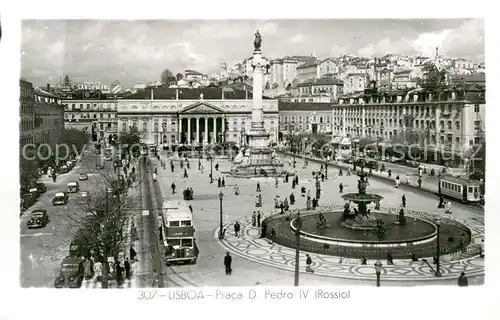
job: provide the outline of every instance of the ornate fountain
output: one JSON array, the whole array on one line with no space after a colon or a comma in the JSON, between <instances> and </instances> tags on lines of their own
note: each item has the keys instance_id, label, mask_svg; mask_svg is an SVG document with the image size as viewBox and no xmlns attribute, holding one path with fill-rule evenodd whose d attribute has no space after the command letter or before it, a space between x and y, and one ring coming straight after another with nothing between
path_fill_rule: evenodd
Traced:
<instances>
[{"instance_id":1,"label":"ornate fountain","mask_svg":"<svg viewBox=\"0 0 500 320\"><path fill-rule=\"evenodd\" d=\"M341 224L346 227L350 228L363 230L380 229L380 222L370 214L370 210L367 206L373 202L378 202L384 198L377 194L371 194L366 192L366 188L369 183L366 181L367 173L363 172L359 172L358 175L360 179L358 181L358 193L349 193L342 196L344 200L348 201L345 206L343 220ZM350 209L350 202L357 204L357 208Z\"/></svg>"}]
</instances>

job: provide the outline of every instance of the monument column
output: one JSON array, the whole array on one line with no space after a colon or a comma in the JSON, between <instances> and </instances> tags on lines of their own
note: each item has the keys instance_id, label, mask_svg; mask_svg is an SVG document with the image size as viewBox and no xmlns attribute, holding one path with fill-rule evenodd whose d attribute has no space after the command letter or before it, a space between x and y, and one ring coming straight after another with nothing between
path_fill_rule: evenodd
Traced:
<instances>
[{"instance_id":1,"label":"monument column","mask_svg":"<svg viewBox=\"0 0 500 320\"><path fill-rule=\"evenodd\" d=\"M221 119L222 123L222 132L221 130L222 135L221 138L222 136L221 142L225 142L225 119L223 118L221 118L222 120Z\"/></svg>"},{"instance_id":2,"label":"monument column","mask_svg":"<svg viewBox=\"0 0 500 320\"><path fill-rule=\"evenodd\" d=\"M200 126L200 118L198 117L196 117L196 136L195 143L199 144L199 138L200 130L199 132Z\"/></svg>"},{"instance_id":3,"label":"monument column","mask_svg":"<svg viewBox=\"0 0 500 320\"><path fill-rule=\"evenodd\" d=\"M214 143L214 145L217 141L217 119L215 116L213 119L213 132L212 143Z\"/></svg>"},{"instance_id":4,"label":"monument column","mask_svg":"<svg viewBox=\"0 0 500 320\"><path fill-rule=\"evenodd\" d=\"M188 133L187 136L187 143L190 144L191 144L191 134L192 136L191 129L191 122L192 118L190 117L188 117L187 120L188 123L187 124Z\"/></svg>"},{"instance_id":5,"label":"monument column","mask_svg":"<svg viewBox=\"0 0 500 320\"><path fill-rule=\"evenodd\" d=\"M178 143L181 144L182 140L182 120L184 119L180 118L179 117L179 121L178 130L179 130L178 135Z\"/></svg>"},{"instance_id":6,"label":"monument column","mask_svg":"<svg viewBox=\"0 0 500 320\"><path fill-rule=\"evenodd\" d=\"M209 117L205 116L205 123L204 132L204 136L203 140L204 144L207 144L208 142L208 118Z\"/></svg>"}]
</instances>

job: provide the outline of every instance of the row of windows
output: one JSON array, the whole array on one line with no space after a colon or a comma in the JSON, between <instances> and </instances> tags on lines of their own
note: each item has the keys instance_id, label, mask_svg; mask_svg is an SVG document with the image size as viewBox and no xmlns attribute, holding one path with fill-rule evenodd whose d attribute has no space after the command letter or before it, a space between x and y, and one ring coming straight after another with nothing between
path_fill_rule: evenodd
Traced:
<instances>
[{"instance_id":1,"label":"row of windows","mask_svg":"<svg viewBox=\"0 0 500 320\"><path fill-rule=\"evenodd\" d=\"M56 98L40 96L39 95L35 95L35 101L43 103L52 103L61 104L61 100Z\"/></svg>"},{"instance_id":2,"label":"row of windows","mask_svg":"<svg viewBox=\"0 0 500 320\"><path fill-rule=\"evenodd\" d=\"M283 130L285 131L289 129L295 129L293 128L300 130L310 130L312 125L308 124L303 124L305 125L299 124L297 126L293 125L284 124L283 126ZM329 124L322 124L318 126L318 127L320 131L329 130L331 130L331 125Z\"/></svg>"},{"instance_id":3,"label":"row of windows","mask_svg":"<svg viewBox=\"0 0 500 320\"><path fill-rule=\"evenodd\" d=\"M331 123L332 117L333 116L324 116L326 117L320 116L312 116L311 118L312 122L315 122L324 123L326 119L326 123ZM295 123L296 118L298 122L298 123L302 123L305 118L305 123L309 123L310 121L310 117L308 116L302 117L304 116L290 116L290 121L291 123ZM284 123L288 123L288 116L281 116L279 120Z\"/></svg>"},{"instance_id":4,"label":"row of windows","mask_svg":"<svg viewBox=\"0 0 500 320\"><path fill-rule=\"evenodd\" d=\"M25 88L21 87L20 89L20 93L21 97L26 98L32 98L33 96L33 89L31 88Z\"/></svg>"},{"instance_id":5,"label":"row of windows","mask_svg":"<svg viewBox=\"0 0 500 320\"><path fill-rule=\"evenodd\" d=\"M96 109L98 105L97 103L89 104L91 103L83 104L84 103L76 104L74 103L70 105L72 110L84 109L84 106L88 111L92 106L95 110ZM99 103L99 108L101 108L102 110L103 107L107 109L116 109L116 104L109 103L103 104L104 103ZM66 103L65 108L68 109L68 104L67 105Z\"/></svg>"},{"instance_id":6,"label":"row of windows","mask_svg":"<svg viewBox=\"0 0 500 320\"><path fill-rule=\"evenodd\" d=\"M434 129L434 121L424 120L415 120L413 121L406 121L405 124L408 127L421 128L425 128ZM365 118L365 124L369 126L372 125L380 126L384 126L384 121L380 119ZM403 126L403 119L396 120L390 119L388 121L389 127L395 126L399 123L399 126ZM362 124L360 118L346 118L346 124ZM453 121L448 120L447 125L447 130L453 130ZM445 130L445 123L442 119L439 126L440 130ZM455 130L460 130L460 121L455 121ZM335 123L342 123L341 117L335 117ZM481 121L477 121L479 126Z\"/></svg>"},{"instance_id":7,"label":"row of windows","mask_svg":"<svg viewBox=\"0 0 500 320\"><path fill-rule=\"evenodd\" d=\"M453 183L450 183L445 181L441 181L441 184L442 188L449 190L453 192L461 193L462 191L462 185L457 184Z\"/></svg>"},{"instance_id":8,"label":"row of windows","mask_svg":"<svg viewBox=\"0 0 500 320\"><path fill-rule=\"evenodd\" d=\"M69 113L65 113L65 118L68 119L73 119L78 118L77 116L84 119L91 119L89 118L97 119L97 113L84 113L75 115L74 113L68 114ZM110 119L115 118L114 115L115 114L107 113L107 117L106 118ZM99 113L99 118L102 119L104 118L104 114L103 113Z\"/></svg>"},{"instance_id":9,"label":"row of windows","mask_svg":"<svg viewBox=\"0 0 500 320\"><path fill-rule=\"evenodd\" d=\"M148 130L148 122L144 121L142 127L143 132L147 132ZM154 121L153 125L153 129L156 133L159 129L159 123ZM121 130L125 131L128 129L127 125L128 124L124 122L123 121ZM238 131L238 124L237 122L233 122L233 131ZM171 122L171 126L173 131L175 131L176 122ZM247 129L245 121L241 122L241 128L243 128ZM271 130L274 130L274 121L270 121L270 126ZM166 131L167 123L162 123L163 132L164 131ZM133 122L131 126L137 129L137 122Z\"/></svg>"},{"instance_id":10,"label":"row of windows","mask_svg":"<svg viewBox=\"0 0 500 320\"><path fill-rule=\"evenodd\" d=\"M338 107L338 106L334 108L334 111L339 112L345 111L348 112L360 113L362 109L366 112L378 112L391 113L399 111L404 111L404 113L430 113L432 107L432 110L439 108L441 112L445 112L452 113L454 109L460 113L462 105L458 104L457 105L449 104L442 104L440 105L431 106L429 105L393 105L389 106L371 105L356 106ZM477 109L479 113L479 107L477 104ZM475 108L476 111L476 105Z\"/></svg>"}]
</instances>

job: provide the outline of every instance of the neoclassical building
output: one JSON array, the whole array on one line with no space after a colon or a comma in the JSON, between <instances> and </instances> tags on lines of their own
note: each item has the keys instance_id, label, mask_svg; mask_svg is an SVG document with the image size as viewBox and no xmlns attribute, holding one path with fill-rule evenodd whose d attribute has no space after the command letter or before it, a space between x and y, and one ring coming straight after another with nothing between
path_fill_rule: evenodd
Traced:
<instances>
[{"instance_id":1,"label":"neoclassical building","mask_svg":"<svg viewBox=\"0 0 500 320\"><path fill-rule=\"evenodd\" d=\"M224 88L212 88L208 87L195 89L187 88L151 88L117 101L117 115L118 129L121 134L128 132L133 128L139 132L144 142L156 145L175 145L179 144L202 145L226 142L233 142L240 145L244 143L246 132L250 130L252 102L250 93L243 90ZM271 143L276 143L278 135L278 100L262 100L264 111L264 126L270 134Z\"/></svg>"}]
</instances>

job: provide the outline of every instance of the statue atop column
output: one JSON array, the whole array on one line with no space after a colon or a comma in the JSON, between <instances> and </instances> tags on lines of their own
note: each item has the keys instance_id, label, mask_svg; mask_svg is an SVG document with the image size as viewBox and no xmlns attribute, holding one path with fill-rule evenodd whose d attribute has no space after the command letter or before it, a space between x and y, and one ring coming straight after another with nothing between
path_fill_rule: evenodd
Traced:
<instances>
[{"instance_id":1,"label":"statue atop column","mask_svg":"<svg viewBox=\"0 0 500 320\"><path fill-rule=\"evenodd\" d=\"M261 35L260 34L258 29L254 35L255 36L254 41L254 46L255 50L260 50L262 41Z\"/></svg>"}]
</instances>

